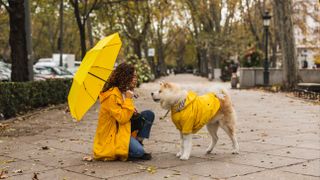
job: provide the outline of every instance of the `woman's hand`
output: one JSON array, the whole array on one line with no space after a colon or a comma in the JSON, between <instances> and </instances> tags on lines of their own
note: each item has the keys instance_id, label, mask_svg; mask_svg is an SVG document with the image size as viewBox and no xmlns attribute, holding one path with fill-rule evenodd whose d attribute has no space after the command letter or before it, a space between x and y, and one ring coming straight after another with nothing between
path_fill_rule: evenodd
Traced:
<instances>
[{"instance_id":1,"label":"woman's hand","mask_svg":"<svg viewBox=\"0 0 320 180\"><path fill-rule=\"evenodd\" d=\"M134 95L133 91L129 90L128 89L125 93L125 97L128 98L132 99Z\"/></svg>"}]
</instances>

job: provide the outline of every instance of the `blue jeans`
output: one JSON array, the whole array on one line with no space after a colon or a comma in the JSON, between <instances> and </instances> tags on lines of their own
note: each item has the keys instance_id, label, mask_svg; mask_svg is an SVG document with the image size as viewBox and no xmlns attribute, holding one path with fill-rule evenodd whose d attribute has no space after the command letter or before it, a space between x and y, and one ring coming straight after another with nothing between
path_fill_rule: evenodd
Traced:
<instances>
[{"instance_id":1,"label":"blue jeans","mask_svg":"<svg viewBox=\"0 0 320 180\"><path fill-rule=\"evenodd\" d=\"M143 138L149 138L151 129L154 119L154 114L152 111L148 110L146 111L142 111L141 114L145 120L145 122L142 129L140 130L139 131L137 136ZM136 139L132 137L130 137L129 152L129 157L139 157L143 156L145 152L142 145Z\"/></svg>"}]
</instances>

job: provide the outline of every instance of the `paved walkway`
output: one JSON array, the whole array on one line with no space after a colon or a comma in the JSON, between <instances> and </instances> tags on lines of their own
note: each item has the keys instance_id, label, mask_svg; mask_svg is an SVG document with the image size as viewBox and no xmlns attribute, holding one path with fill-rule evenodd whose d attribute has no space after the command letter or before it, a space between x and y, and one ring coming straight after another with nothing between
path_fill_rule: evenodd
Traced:
<instances>
[{"instance_id":1,"label":"paved walkway","mask_svg":"<svg viewBox=\"0 0 320 180\"><path fill-rule=\"evenodd\" d=\"M36 176L38 180L49 179L113 179L217 179L288 179L292 180L311 179L320 179L320 107L295 98L289 97L282 93L270 93L254 90L230 90L238 116L238 135L241 154L237 155L231 154L231 142L223 131L219 131L220 138L217 145L212 154L208 155L204 153L210 141L205 128L194 136L193 150L189 161L181 161L175 157L178 147L179 135L169 118L159 121L159 117L164 115L165 111L160 109L159 105L151 100L150 93L158 88L158 82L143 84L137 91L140 95L135 104L139 110L150 109L156 111L156 119L150 139L145 142L146 149L154 154L152 161L138 162L89 162L81 160L85 156L91 155L92 143L97 121L98 105L94 106L80 123L72 122L69 114L64 111L65 105L38 111L29 116L22 117L1 123L0 140L0 174L7 179L31 179ZM200 93L210 90L213 84L218 84L229 87L228 83L210 82L203 78L187 75L177 75L161 79L182 84L185 88L192 89Z\"/></svg>"}]
</instances>

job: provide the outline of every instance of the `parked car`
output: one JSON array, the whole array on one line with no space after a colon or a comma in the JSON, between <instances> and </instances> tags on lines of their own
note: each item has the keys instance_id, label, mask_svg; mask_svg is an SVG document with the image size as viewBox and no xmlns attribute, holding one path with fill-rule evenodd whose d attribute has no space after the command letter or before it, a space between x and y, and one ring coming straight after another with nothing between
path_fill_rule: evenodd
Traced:
<instances>
[{"instance_id":1,"label":"parked car","mask_svg":"<svg viewBox=\"0 0 320 180\"><path fill-rule=\"evenodd\" d=\"M73 74L64 68L63 67L47 66L34 66L34 74L35 80L49 79L58 78L73 78Z\"/></svg>"},{"instance_id":2,"label":"parked car","mask_svg":"<svg viewBox=\"0 0 320 180\"><path fill-rule=\"evenodd\" d=\"M10 81L11 79L11 65L0 61L0 81Z\"/></svg>"},{"instance_id":3,"label":"parked car","mask_svg":"<svg viewBox=\"0 0 320 180\"><path fill-rule=\"evenodd\" d=\"M3 73L0 69L0 82L5 82L10 81L10 79L8 75L4 74Z\"/></svg>"},{"instance_id":4,"label":"parked car","mask_svg":"<svg viewBox=\"0 0 320 180\"><path fill-rule=\"evenodd\" d=\"M68 68L67 70L69 71L74 75L77 71L78 70L81 63L80 61L75 61L74 63L74 67Z\"/></svg>"}]
</instances>

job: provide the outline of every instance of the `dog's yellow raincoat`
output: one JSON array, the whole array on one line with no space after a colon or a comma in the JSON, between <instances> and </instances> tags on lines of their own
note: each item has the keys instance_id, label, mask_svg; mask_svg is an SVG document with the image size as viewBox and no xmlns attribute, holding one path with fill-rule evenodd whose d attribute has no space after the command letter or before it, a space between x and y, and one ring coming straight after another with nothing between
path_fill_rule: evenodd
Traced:
<instances>
[{"instance_id":1,"label":"dog's yellow raincoat","mask_svg":"<svg viewBox=\"0 0 320 180\"><path fill-rule=\"evenodd\" d=\"M175 124L176 128L180 130L184 134L196 133L198 131L210 120L215 116L220 107L220 102L213 92L202 96L198 96L193 92L189 91L185 101L179 103L171 108L172 114L171 113L173 123Z\"/></svg>"},{"instance_id":2,"label":"dog's yellow raincoat","mask_svg":"<svg viewBox=\"0 0 320 180\"><path fill-rule=\"evenodd\" d=\"M101 93L99 97L101 106L100 107L98 125L96 130L96 134L94 140L93 150L95 159L104 160L114 160L116 159L125 160L128 158L129 146L131 131L131 124L130 119L134 111L134 107L133 100L126 98L124 101L121 93L117 87L115 87L103 93Z\"/></svg>"}]
</instances>

